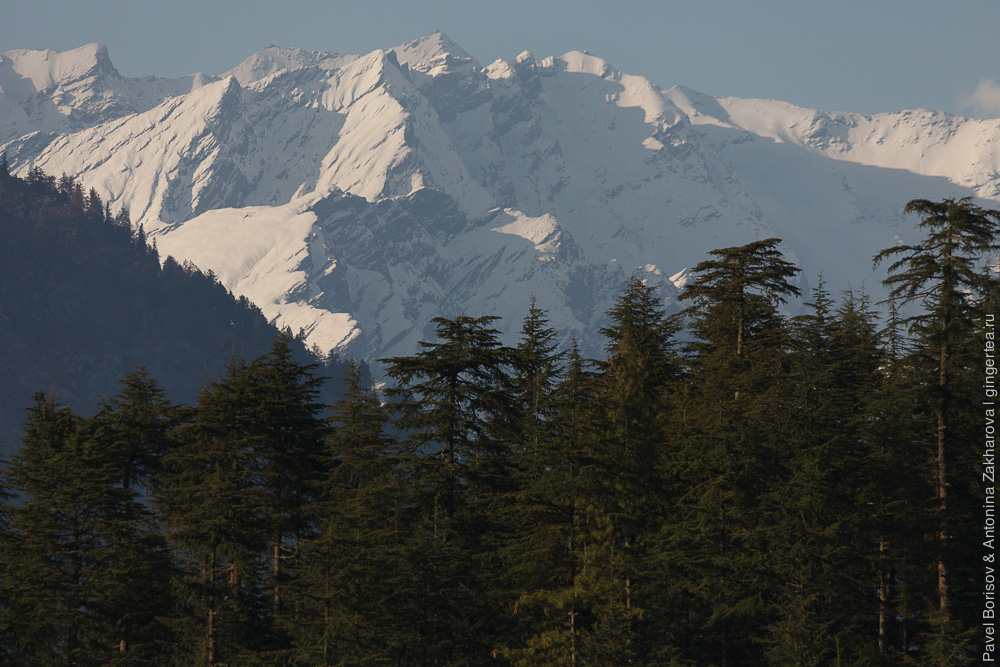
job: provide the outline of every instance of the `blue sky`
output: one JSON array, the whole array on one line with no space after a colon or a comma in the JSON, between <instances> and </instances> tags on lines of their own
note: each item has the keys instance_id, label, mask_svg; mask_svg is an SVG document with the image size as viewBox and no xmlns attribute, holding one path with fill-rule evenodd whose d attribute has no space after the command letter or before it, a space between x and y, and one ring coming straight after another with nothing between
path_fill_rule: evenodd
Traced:
<instances>
[{"instance_id":1,"label":"blue sky","mask_svg":"<svg viewBox=\"0 0 1000 667\"><path fill-rule=\"evenodd\" d=\"M622 0L616 3L585 0L497 0L489 3L478 0L326 0L159 0L4 0L0 6L0 52L17 48L70 49L91 42L105 43L118 70L128 76L179 76L199 71L217 75L268 44L355 54L385 48L441 29L485 65L499 57L510 59L527 48L538 58L584 48L629 73L640 74L667 88L678 83L707 94L777 99L813 108L871 113L923 107L974 116L1000 115L1000 3L995 0L844 0L817 2L806 0Z\"/></svg>"}]
</instances>

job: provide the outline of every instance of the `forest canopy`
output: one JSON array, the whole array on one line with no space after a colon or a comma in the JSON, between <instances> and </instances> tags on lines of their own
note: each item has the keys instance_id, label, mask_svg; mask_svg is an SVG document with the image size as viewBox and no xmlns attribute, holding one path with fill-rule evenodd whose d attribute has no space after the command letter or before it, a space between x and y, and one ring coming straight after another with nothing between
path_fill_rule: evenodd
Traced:
<instances>
[{"instance_id":1,"label":"forest canopy","mask_svg":"<svg viewBox=\"0 0 1000 667\"><path fill-rule=\"evenodd\" d=\"M831 296L821 279L801 316L789 317L781 310L798 269L781 257L778 238L710 251L681 296L686 310L669 316L657 290L632 277L609 312L604 357L585 360L575 345L562 350L544 311L529 303L516 346L502 345L496 317L466 315L432 320L437 336L411 355L383 360L393 384L379 392L355 364L345 374L346 392L331 405L321 402L319 367L295 358L288 332L253 360L234 355L189 406L172 403L153 376L141 367L125 375L115 396L86 418L39 392L27 414L20 450L3 468L0 532L0 659L16 664L556 665L959 665L979 661L983 514L992 508L981 480L983 355L1000 291L984 260L995 250L997 215L964 201L918 202L908 208L922 217L927 241L879 252L894 299L883 314L862 292ZM904 300L920 311L906 320L897 313Z\"/></svg>"}]
</instances>

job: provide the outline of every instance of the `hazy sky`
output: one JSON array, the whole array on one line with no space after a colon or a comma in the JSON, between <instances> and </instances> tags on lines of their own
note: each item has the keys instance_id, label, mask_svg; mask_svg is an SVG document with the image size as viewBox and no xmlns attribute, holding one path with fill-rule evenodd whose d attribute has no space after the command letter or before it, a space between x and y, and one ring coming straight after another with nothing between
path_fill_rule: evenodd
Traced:
<instances>
[{"instance_id":1,"label":"hazy sky","mask_svg":"<svg viewBox=\"0 0 1000 667\"><path fill-rule=\"evenodd\" d=\"M0 5L0 52L20 48L70 49L91 42L105 43L118 70L126 76L180 76L199 71L217 75L268 44L345 53L361 53L398 44L441 29L485 66L499 57L510 60L526 48L539 58L572 50L589 50L624 71L645 76L665 88L680 84L711 95L778 99L813 108L873 113L922 107L973 116L1000 116L1000 2L993 0L727 0L622 0L613 3L582 0L410 0L284 0L1 0Z\"/></svg>"}]
</instances>

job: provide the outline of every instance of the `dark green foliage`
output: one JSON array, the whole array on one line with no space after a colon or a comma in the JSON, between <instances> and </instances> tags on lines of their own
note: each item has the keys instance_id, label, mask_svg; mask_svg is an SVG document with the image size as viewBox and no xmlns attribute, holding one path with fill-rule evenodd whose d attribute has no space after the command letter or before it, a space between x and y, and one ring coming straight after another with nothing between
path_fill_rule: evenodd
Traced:
<instances>
[{"instance_id":1,"label":"dark green foliage","mask_svg":"<svg viewBox=\"0 0 1000 667\"><path fill-rule=\"evenodd\" d=\"M667 318L661 302L654 296L655 292L633 276L609 313L612 323L600 331L607 339L607 360L603 365L604 393L610 431L610 460L616 461L620 467L618 474L626 487L632 487L633 503L655 495L649 476L657 471L659 463L657 449L662 443L665 420L664 401L668 385L678 379L680 372L673 336L680 327L678 318ZM633 507L625 512L643 514L641 508Z\"/></svg>"},{"instance_id":2,"label":"dark green foliage","mask_svg":"<svg viewBox=\"0 0 1000 667\"><path fill-rule=\"evenodd\" d=\"M521 335L514 358L513 371L513 392L521 421L518 433L515 456L528 471L529 478L543 463L539 453L541 442L551 437L552 425L551 421L555 410L554 394L563 355L558 350L555 341L558 335L550 326L543 310L537 308L533 297L522 326Z\"/></svg>"},{"instance_id":3,"label":"dark green foliage","mask_svg":"<svg viewBox=\"0 0 1000 667\"><path fill-rule=\"evenodd\" d=\"M287 609L283 602L282 589L288 582L287 570L294 567L299 541L310 533L314 522L309 510L320 497L320 487L327 468L324 452L326 428L320 418L326 409L318 402L323 379L313 376L318 364L302 364L295 360L292 336L286 330L275 339L268 354L256 360L250 370L253 385L252 406L254 426L258 431L253 449L262 467L260 481L264 493L266 525L270 534L270 586L274 616L280 619Z\"/></svg>"},{"instance_id":4,"label":"dark green foliage","mask_svg":"<svg viewBox=\"0 0 1000 667\"><path fill-rule=\"evenodd\" d=\"M669 464L677 488L673 516L662 532L657 556L670 584L664 594L674 608L672 628L679 658L724 665L762 663L761 646L773 614L776 596L769 523L775 518L775 496L789 480L786 439L790 424L791 393L787 354L790 330L775 306L799 290L787 282L798 270L781 258L776 238L712 252L714 258L695 267L696 277L680 297L695 302L688 312L696 339L689 344L687 380L678 398L672 430L677 446Z\"/></svg>"},{"instance_id":5,"label":"dark green foliage","mask_svg":"<svg viewBox=\"0 0 1000 667\"><path fill-rule=\"evenodd\" d=\"M500 618L482 592L494 588L499 569L493 547L502 523L498 511L511 482L510 444L517 413L510 400L511 382L508 371L514 361L513 351L500 345L493 317L474 318L463 316L453 319L435 318L438 341L420 344L423 349L414 356L388 359L388 375L398 383L388 394L399 399L394 408L399 411L397 427L407 435L406 455L402 463L414 497L410 559L416 566L418 602L414 605L413 625L418 642L411 648L419 665L447 661L453 664L477 664L493 651Z\"/></svg>"},{"instance_id":6,"label":"dark green foliage","mask_svg":"<svg viewBox=\"0 0 1000 667\"><path fill-rule=\"evenodd\" d=\"M326 450L328 473L319 486L321 500L311 513L315 517L317 535L303 544L300 558L291 566L296 578L291 594L297 607L288 617L298 659L305 664L337 665L362 664L388 664L392 656L404 662L409 638L403 630L408 609L399 602L399 593L412 584L396 571L403 557L401 516L406 501L402 481L398 475L399 456L393 439L386 433L388 415L375 392L365 385L361 368L353 363L346 377L346 393L335 405Z\"/></svg>"},{"instance_id":7,"label":"dark green foliage","mask_svg":"<svg viewBox=\"0 0 1000 667\"><path fill-rule=\"evenodd\" d=\"M259 481L262 471L258 448L262 425L257 421L254 374L244 362L232 361L223 377L206 385L200 394L194 421L178 432L179 445L165 458L167 471L161 509L169 538L176 547L187 576L184 592L191 609L204 620L200 642L188 636L188 650L209 664L235 659L242 651L252 649L260 637L261 628L255 617L256 598L261 594L258 570L267 540L265 496Z\"/></svg>"},{"instance_id":8,"label":"dark green foliage","mask_svg":"<svg viewBox=\"0 0 1000 667\"><path fill-rule=\"evenodd\" d=\"M521 484L512 498L508 523L512 532L503 550L503 560L512 595L505 602L513 621L509 637L501 639L504 654L514 665L557 664L586 664L586 636L592 633L601 598L589 584L588 576L592 577L597 538L594 523L606 515L592 503L597 494L601 471L596 457L599 430L592 407L598 396L597 382L574 345L569 354L564 378L545 395L543 418L539 427L525 429ZM523 331L521 350L539 349L537 331L547 331L542 312L530 313ZM557 360L550 348L536 367L553 368ZM555 381L555 375L547 374L547 384Z\"/></svg>"},{"instance_id":9,"label":"dark green foliage","mask_svg":"<svg viewBox=\"0 0 1000 667\"><path fill-rule=\"evenodd\" d=\"M514 422L514 411L509 402L510 379L506 372L513 360L512 352L498 343L498 331L489 327L496 318L462 316L453 320L435 318L439 342L420 344L425 349L413 356L388 359L388 374L399 385L389 390L390 395L401 399L395 406L400 413L398 428L407 433L413 458L414 473L425 490L426 511L432 516L435 536L446 544L451 538L451 534L463 521L478 521L474 508L479 495L495 492L507 484L509 460L507 456L510 431Z\"/></svg>"},{"instance_id":10,"label":"dark green foliage","mask_svg":"<svg viewBox=\"0 0 1000 667\"><path fill-rule=\"evenodd\" d=\"M711 319L722 328L722 337L715 340L716 344L730 347L732 354L741 358L745 353L744 346L747 340L758 334L757 328L765 325L773 308L791 294L797 296L802 292L787 281L799 273L799 269L782 258L778 247L781 239L771 238L738 247L726 248L710 251L715 259L703 261L695 267L696 278L686 288L680 298L694 301L693 311L699 313L695 326L696 333L704 340L711 340L707 326Z\"/></svg>"},{"instance_id":11,"label":"dark green foliage","mask_svg":"<svg viewBox=\"0 0 1000 667\"><path fill-rule=\"evenodd\" d=\"M509 402L510 379L507 372L514 359L512 351L501 346L498 340L499 332L489 326L498 318L461 316L453 320L434 318L439 342L419 344L424 349L413 356L387 359L387 373L398 385L388 393L402 399L397 407L401 414L399 426L411 434L415 449L435 472L430 476L441 480L441 510L445 518L453 516L461 488L480 489L503 484L502 469L507 439L514 414Z\"/></svg>"},{"instance_id":12,"label":"dark green foliage","mask_svg":"<svg viewBox=\"0 0 1000 667\"><path fill-rule=\"evenodd\" d=\"M804 314L789 320L779 309L798 270L781 257L777 238L711 252L684 293L688 330L667 314L655 290L632 278L608 314L606 358L598 363L559 349L545 312L530 304L516 349L502 346L492 317L435 318L437 337L411 356L388 359L387 404L354 364L345 377L346 392L326 419L317 367L299 356L288 331L251 363L234 356L220 378L204 384L195 407L174 406L144 368L134 369L91 418L82 418L40 393L28 413L21 450L5 467L0 482L0 662L13 664L210 665L850 665L963 664L977 656L979 561L980 462L982 354L996 338L982 316L1000 304L1000 282L976 263L992 243L994 215L963 202L917 202L909 209L925 214L928 241L879 254L900 259L890 268L890 286L898 300L911 300L908 320L890 303L885 328L863 293L832 298L821 279ZM28 181L56 207L80 199L85 221L97 215L97 204L69 176L57 181L34 169ZM194 275L168 258L166 273Z\"/></svg>"},{"instance_id":13,"label":"dark green foliage","mask_svg":"<svg viewBox=\"0 0 1000 667\"><path fill-rule=\"evenodd\" d=\"M95 575L105 480L101 480L101 468L88 441L83 420L45 395L38 393L28 415L22 450L12 461L6 475L8 486L20 495L22 503L10 508L10 533L3 556L1 577L4 582L4 629L14 641L13 654L39 664L69 663L83 659L90 664L96 663L90 640L96 635L95 594L88 584Z\"/></svg>"},{"instance_id":14,"label":"dark green foliage","mask_svg":"<svg viewBox=\"0 0 1000 667\"><path fill-rule=\"evenodd\" d=\"M982 209L968 199L936 201L912 200L904 210L921 216L920 228L927 234L919 244L888 248L875 255L875 264L892 259L885 282L892 298L904 303L919 301L924 309L905 320L916 340L921 385L925 388L924 404L930 406L936 426L932 448L935 471L937 603L931 616L936 638L927 653L933 664L955 664L972 659L975 654L970 637L961 630L976 620L972 610L978 593L967 573L976 553L968 547L977 541L975 530L961 521L981 504L982 491L975 448L966 446L979 436L972 407L979 392L974 390L982 373L978 366L985 341L976 334L984 318L980 304L990 292L990 277L983 265L987 254L999 249L1000 211Z\"/></svg>"},{"instance_id":15,"label":"dark green foliage","mask_svg":"<svg viewBox=\"0 0 1000 667\"><path fill-rule=\"evenodd\" d=\"M924 538L927 527L934 524L927 499L934 496L932 479L926 472L931 463L929 459L915 454L915 444L923 441L922 433L933 427L926 409L922 404L917 369L902 334L895 308L891 304L888 325L881 333L885 354L878 390L867 400L868 415L863 416L860 431L871 451L870 465L857 485L871 506L877 553L874 570L877 577L878 607L877 646L879 653L897 659L918 650L923 639L918 621L927 605L923 602L933 596L934 582L926 573L927 564L933 562L933 554Z\"/></svg>"},{"instance_id":16,"label":"dark green foliage","mask_svg":"<svg viewBox=\"0 0 1000 667\"><path fill-rule=\"evenodd\" d=\"M0 561L0 579L10 584L5 593L3 624L16 658L38 664L124 665L143 664L155 657L166 633L157 616L169 602L166 581L170 572L165 543L133 489L121 484L126 467L105 438L107 434L96 418L89 423L39 393L34 407L30 409L21 453L13 461L8 472L9 487L19 493L20 503L10 508L11 522Z\"/></svg>"},{"instance_id":17,"label":"dark green foliage","mask_svg":"<svg viewBox=\"0 0 1000 667\"><path fill-rule=\"evenodd\" d=\"M118 396L103 402L94 419L104 450L121 474L120 485L125 490L152 492L158 488L163 456L169 452L173 443L172 432L181 420L180 410L171 404L156 380L143 367L138 367L122 379Z\"/></svg>"},{"instance_id":18,"label":"dark green foliage","mask_svg":"<svg viewBox=\"0 0 1000 667\"><path fill-rule=\"evenodd\" d=\"M887 465L870 425L873 404L882 398L885 383L881 371L887 359L867 298L847 294L841 307L834 311L821 279L810 313L794 322L791 389L795 411L789 423L786 459L787 481L773 492L772 506L777 518L766 529L768 543L784 545L771 564L780 584L776 587L774 620L768 631L766 656L769 664L873 663L876 647L866 635L877 612L877 584L874 575L878 567L880 533L877 524L878 507L888 502Z\"/></svg>"},{"instance_id":19,"label":"dark green foliage","mask_svg":"<svg viewBox=\"0 0 1000 667\"><path fill-rule=\"evenodd\" d=\"M671 499L671 490L665 481L663 464L670 448L666 427L670 417L668 388L681 374L673 336L680 327L679 317L667 318L655 291L633 276L608 314L612 323L600 331L607 339L607 359L602 365L600 402L603 408L604 436L597 452L606 472L604 482L606 486L597 505L606 513L612 529L612 541L606 548L611 556L609 576L618 582L605 613L605 641L611 642L615 659L607 664L623 664L645 659L649 641L649 610L654 602L650 584L649 549L652 539L661 529L661 510Z\"/></svg>"},{"instance_id":20,"label":"dark green foliage","mask_svg":"<svg viewBox=\"0 0 1000 667\"><path fill-rule=\"evenodd\" d=\"M180 411L168 401L157 383L141 366L123 378L118 396L105 402L91 421L95 443L111 467L110 512L105 519L106 547L102 554L95 588L100 592L99 617L105 621L105 642L119 647L111 664L147 664L159 654L162 644L171 639L159 615L172 603L169 593L172 563L164 537L148 503L149 495L159 489L163 458L173 446L172 431L180 422Z\"/></svg>"}]
</instances>

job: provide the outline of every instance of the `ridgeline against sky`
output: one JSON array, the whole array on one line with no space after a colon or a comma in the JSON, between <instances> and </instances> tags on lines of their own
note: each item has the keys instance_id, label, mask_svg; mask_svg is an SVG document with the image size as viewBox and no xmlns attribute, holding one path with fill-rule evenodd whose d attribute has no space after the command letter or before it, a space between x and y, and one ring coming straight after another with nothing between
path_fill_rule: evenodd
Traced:
<instances>
[{"instance_id":1,"label":"ridgeline against sky","mask_svg":"<svg viewBox=\"0 0 1000 667\"><path fill-rule=\"evenodd\" d=\"M355 56L267 47L224 74L167 79L121 77L105 49L95 44L69 52L7 51L0 69L5 82L0 131L13 170L22 174L37 166L52 174L74 174L116 210L125 205L162 251L216 274L226 288L253 301L271 321L305 333L309 344L370 360L407 352L428 335L428 320L472 310L514 321L532 294L565 337L574 336L588 355L599 350L599 330L622 282L634 274L657 287L670 308L706 248L779 236L788 260L804 269L796 286L807 294L821 272L833 291L864 288L881 299L880 277L871 269L870 251L915 239L915 220L901 213L906 200L1000 196L1000 123L919 111L868 116L805 109L780 102L712 97L678 86L665 91L642 76L624 73L595 55L577 51L545 58L524 52L513 59L482 64L441 32L412 42Z\"/></svg>"}]
</instances>

